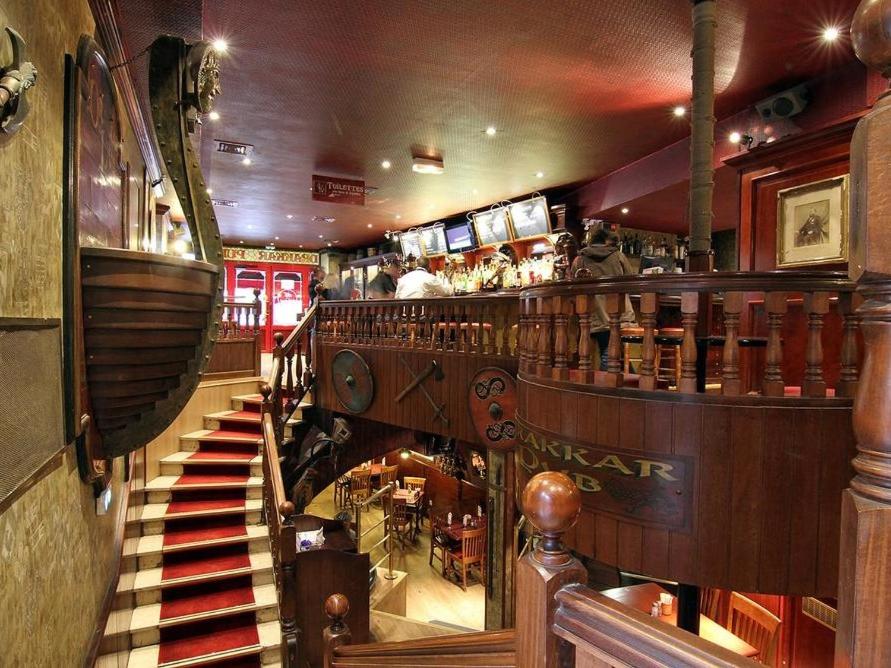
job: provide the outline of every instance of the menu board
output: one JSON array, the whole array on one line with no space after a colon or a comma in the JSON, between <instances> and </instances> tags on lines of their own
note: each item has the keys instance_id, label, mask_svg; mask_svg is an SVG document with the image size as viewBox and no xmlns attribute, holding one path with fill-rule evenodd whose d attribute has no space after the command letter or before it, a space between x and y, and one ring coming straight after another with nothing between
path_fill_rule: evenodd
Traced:
<instances>
[{"instance_id":1,"label":"menu board","mask_svg":"<svg viewBox=\"0 0 891 668\"><path fill-rule=\"evenodd\" d=\"M450 254L472 249L474 246L473 234L469 222L465 222L452 227L446 228L445 233Z\"/></svg>"},{"instance_id":2,"label":"menu board","mask_svg":"<svg viewBox=\"0 0 891 668\"><path fill-rule=\"evenodd\" d=\"M537 197L513 204L509 206L511 224L513 229L514 238L517 240L543 236L550 233L550 223L546 200L542 197Z\"/></svg>"},{"instance_id":3,"label":"menu board","mask_svg":"<svg viewBox=\"0 0 891 668\"><path fill-rule=\"evenodd\" d=\"M421 239L426 256L444 255L448 252L444 226L440 224L429 227L420 230Z\"/></svg>"},{"instance_id":4,"label":"menu board","mask_svg":"<svg viewBox=\"0 0 891 668\"><path fill-rule=\"evenodd\" d=\"M408 231L410 232L405 232L400 235L400 243L401 245L403 258L407 259L410 254L416 259L419 258L423 255L420 236L417 231Z\"/></svg>"},{"instance_id":5,"label":"menu board","mask_svg":"<svg viewBox=\"0 0 891 668\"><path fill-rule=\"evenodd\" d=\"M508 218L508 210L502 206L491 210L479 213L475 213L473 217L476 234L479 246L487 246L500 244L511 240Z\"/></svg>"}]
</instances>

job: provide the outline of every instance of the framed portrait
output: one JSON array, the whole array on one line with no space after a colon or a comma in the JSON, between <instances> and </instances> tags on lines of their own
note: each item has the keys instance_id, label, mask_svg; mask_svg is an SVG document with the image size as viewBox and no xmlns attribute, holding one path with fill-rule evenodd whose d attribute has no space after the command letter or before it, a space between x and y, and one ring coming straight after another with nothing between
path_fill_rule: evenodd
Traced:
<instances>
[{"instance_id":1,"label":"framed portrait","mask_svg":"<svg viewBox=\"0 0 891 668\"><path fill-rule=\"evenodd\" d=\"M777 267L788 267L848 262L848 174L801 186L786 189L778 192Z\"/></svg>"}]
</instances>

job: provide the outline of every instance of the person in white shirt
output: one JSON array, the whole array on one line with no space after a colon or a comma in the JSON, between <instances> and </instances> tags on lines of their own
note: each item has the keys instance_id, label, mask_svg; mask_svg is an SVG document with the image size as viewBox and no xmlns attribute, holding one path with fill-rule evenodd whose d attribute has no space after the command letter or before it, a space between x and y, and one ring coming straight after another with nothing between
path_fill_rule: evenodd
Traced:
<instances>
[{"instance_id":1,"label":"person in white shirt","mask_svg":"<svg viewBox=\"0 0 891 668\"><path fill-rule=\"evenodd\" d=\"M398 281L395 295L395 299L421 299L453 295L453 288L429 272L429 258L422 256L417 261L416 269L405 274Z\"/></svg>"}]
</instances>

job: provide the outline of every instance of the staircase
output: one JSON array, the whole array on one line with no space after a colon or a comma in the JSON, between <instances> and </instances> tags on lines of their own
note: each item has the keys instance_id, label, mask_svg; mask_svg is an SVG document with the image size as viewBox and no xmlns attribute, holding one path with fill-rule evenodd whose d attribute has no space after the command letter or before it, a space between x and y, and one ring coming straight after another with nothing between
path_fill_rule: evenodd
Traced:
<instances>
[{"instance_id":1,"label":"staircase","mask_svg":"<svg viewBox=\"0 0 891 668\"><path fill-rule=\"evenodd\" d=\"M146 484L146 503L133 523L139 527L124 544L124 555L137 557L138 570L129 592L123 588L118 593L133 593L136 604L128 625L131 645L128 668L197 666L201 665L238 666L280 665L280 635L277 600L267 527L261 523L262 479L261 395L232 396L232 409L203 416L205 429L180 436L181 450L160 460L160 475ZM302 405L295 412L286 429L290 430L301 419Z\"/></svg>"}]
</instances>

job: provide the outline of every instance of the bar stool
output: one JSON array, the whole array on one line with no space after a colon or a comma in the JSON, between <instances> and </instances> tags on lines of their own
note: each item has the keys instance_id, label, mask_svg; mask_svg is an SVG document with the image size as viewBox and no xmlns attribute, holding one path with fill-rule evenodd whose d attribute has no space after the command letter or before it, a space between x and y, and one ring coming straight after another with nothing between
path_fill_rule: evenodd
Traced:
<instances>
[{"instance_id":1,"label":"bar stool","mask_svg":"<svg viewBox=\"0 0 891 668\"><path fill-rule=\"evenodd\" d=\"M644 337L644 329L641 327L624 327L621 331L623 342L623 371L625 375L631 374L631 362L642 362L642 356L632 357L632 346L637 345L639 355L642 355L642 344L626 340L631 337Z\"/></svg>"},{"instance_id":2,"label":"bar stool","mask_svg":"<svg viewBox=\"0 0 891 668\"><path fill-rule=\"evenodd\" d=\"M684 332L682 328L661 328L656 333L656 340L655 369L657 380L665 380L679 387L681 375L681 345Z\"/></svg>"}]
</instances>

